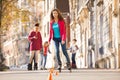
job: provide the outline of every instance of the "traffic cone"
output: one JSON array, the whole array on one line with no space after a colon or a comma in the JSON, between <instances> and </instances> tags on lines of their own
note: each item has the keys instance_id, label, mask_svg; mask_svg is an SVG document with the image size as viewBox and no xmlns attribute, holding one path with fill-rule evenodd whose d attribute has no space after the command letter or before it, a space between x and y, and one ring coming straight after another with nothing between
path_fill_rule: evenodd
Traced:
<instances>
[{"instance_id":1,"label":"traffic cone","mask_svg":"<svg viewBox=\"0 0 120 80\"><path fill-rule=\"evenodd\" d=\"M51 71L48 77L48 80L53 80L52 74Z\"/></svg>"},{"instance_id":2,"label":"traffic cone","mask_svg":"<svg viewBox=\"0 0 120 80\"><path fill-rule=\"evenodd\" d=\"M50 71L51 73L55 73L56 77L58 75L58 71L55 71L54 68L51 68Z\"/></svg>"},{"instance_id":3,"label":"traffic cone","mask_svg":"<svg viewBox=\"0 0 120 80\"><path fill-rule=\"evenodd\" d=\"M56 77L58 75L58 71L56 71L55 73Z\"/></svg>"},{"instance_id":4,"label":"traffic cone","mask_svg":"<svg viewBox=\"0 0 120 80\"><path fill-rule=\"evenodd\" d=\"M58 72L53 70L55 69L53 68L52 67L49 71L49 73L48 80L53 80L53 74L54 72L57 77L58 73Z\"/></svg>"},{"instance_id":5,"label":"traffic cone","mask_svg":"<svg viewBox=\"0 0 120 80\"><path fill-rule=\"evenodd\" d=\"M51 68L49 72L53 73L54 72L54 68Z\"/></svg>"}]
</instances>

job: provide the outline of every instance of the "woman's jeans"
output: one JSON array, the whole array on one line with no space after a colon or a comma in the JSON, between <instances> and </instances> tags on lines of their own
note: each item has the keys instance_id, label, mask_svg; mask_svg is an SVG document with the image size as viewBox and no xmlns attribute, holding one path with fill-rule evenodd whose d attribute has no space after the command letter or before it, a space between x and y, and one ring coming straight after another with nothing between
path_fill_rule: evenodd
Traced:
<instances>
[{"instance_id":1,"label":"woman's jeans","mask_svg":"<svg viewBox=\"0 0 120 80\"><path fill-rule=\"evenodd\" d=\"M67 51L66 47L66 43L62 44L61 41L61 39L59 38L53 38L53 39L55 43L56 55L57 55L58 65L61 66L62 64L60 57L60 53L59 48L60 45L58 44L61 44L62 50L65 57L67 61L67 65L70 66L70 61Z\"/></svg>"}]
</instances>

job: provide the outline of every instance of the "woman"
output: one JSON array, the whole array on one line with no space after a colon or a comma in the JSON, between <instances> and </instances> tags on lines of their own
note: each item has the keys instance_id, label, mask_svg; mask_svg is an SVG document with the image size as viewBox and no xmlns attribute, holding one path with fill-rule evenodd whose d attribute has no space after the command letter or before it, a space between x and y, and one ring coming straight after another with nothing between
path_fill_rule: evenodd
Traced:
<instances>
[{"instance_id":1,"label":"woman","mask_svg":"<svg viewBox=\"0 0 120 80\"><path fill-rule=\"evenodd\" d=\"M28 37L28 38L30 42L30 58L28 66L28 70L32 70L32 62L33 58L35 58L34 69L35 70L39 69L38 68L38 55L40 52L41 49L42 51L42 40L41 33L39 31L39 24L37 24L39 23L35 24L34 30L30 32L30 33Z\"/></svg>"},{"instance_id":2,"label":"woman","mask_svg":"<svg viewBox=\"0 0 120 80\"><path fill-rule=\"evenodd\" d=\"M65 44L66 38L66 32L65 23L63 18L59 10L57 9L55 9L51 11L50 20L51 18L50 25L49 40L50 43L51 39L53 39L55 43L55 46L57 58L59 67L58 68L61 73L61 71L62 63L60 57L59 45L60 46L59 44L61 44L62 49L63 53L66 58L67 62L67 66L70 71L71 71L70 60L68 54L66 50L66 42Z\"/></svg>"}]
</instances>

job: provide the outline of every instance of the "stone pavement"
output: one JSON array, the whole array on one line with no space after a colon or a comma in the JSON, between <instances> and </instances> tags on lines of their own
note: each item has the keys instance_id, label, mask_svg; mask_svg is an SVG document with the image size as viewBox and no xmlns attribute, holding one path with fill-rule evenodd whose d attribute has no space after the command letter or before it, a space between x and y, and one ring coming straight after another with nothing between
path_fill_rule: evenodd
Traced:
<instances>
[{"instance_id":1,"label":"stone pavement","mask_svg":"<svg viewBox=\"0 0 120 80\"><path fill-rule=\"evenodd\" d=\"M62 72L60 73L57 74L59 75L55 75L55 72L52 77L53 77L53 80L120 80L120 70L118 69L75 69L71 71L73 72L71 73L67 70L62 70ZM14 79L19 80L48 80L49 70L44 70L32 71L20 70L18 71L8 71L0 72L0 80L16 80Z\"/></svg>"}]
</instances>

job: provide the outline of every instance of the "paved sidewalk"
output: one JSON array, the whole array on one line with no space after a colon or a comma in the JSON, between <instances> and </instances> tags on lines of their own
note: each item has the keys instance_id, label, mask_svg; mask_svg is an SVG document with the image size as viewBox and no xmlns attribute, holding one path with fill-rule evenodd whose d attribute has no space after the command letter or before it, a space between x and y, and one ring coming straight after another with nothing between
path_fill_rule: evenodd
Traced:
<instances>
[{"instance_id":1,"label":"paved sidewalk","mask_svg":"<svg viewBox=\"0 0 120 80\"><path fill-rule=\"evenodd\" d=\"M53 74L53 80L120 80L120 70L118 69L114 70L116 69L108 69L110 70L104 69L80 69L76 70L76 69L71 71L73 72L71 73L67 70L62 70L62 72L60 73L58 73L58 75ZM14 79L21 80L46 80L48 79L49 71L50 70L46 70L30 71L22 70L20 71L10 71L0 72L0 80L16 80Z\"/></svg>"}]
</instances>

